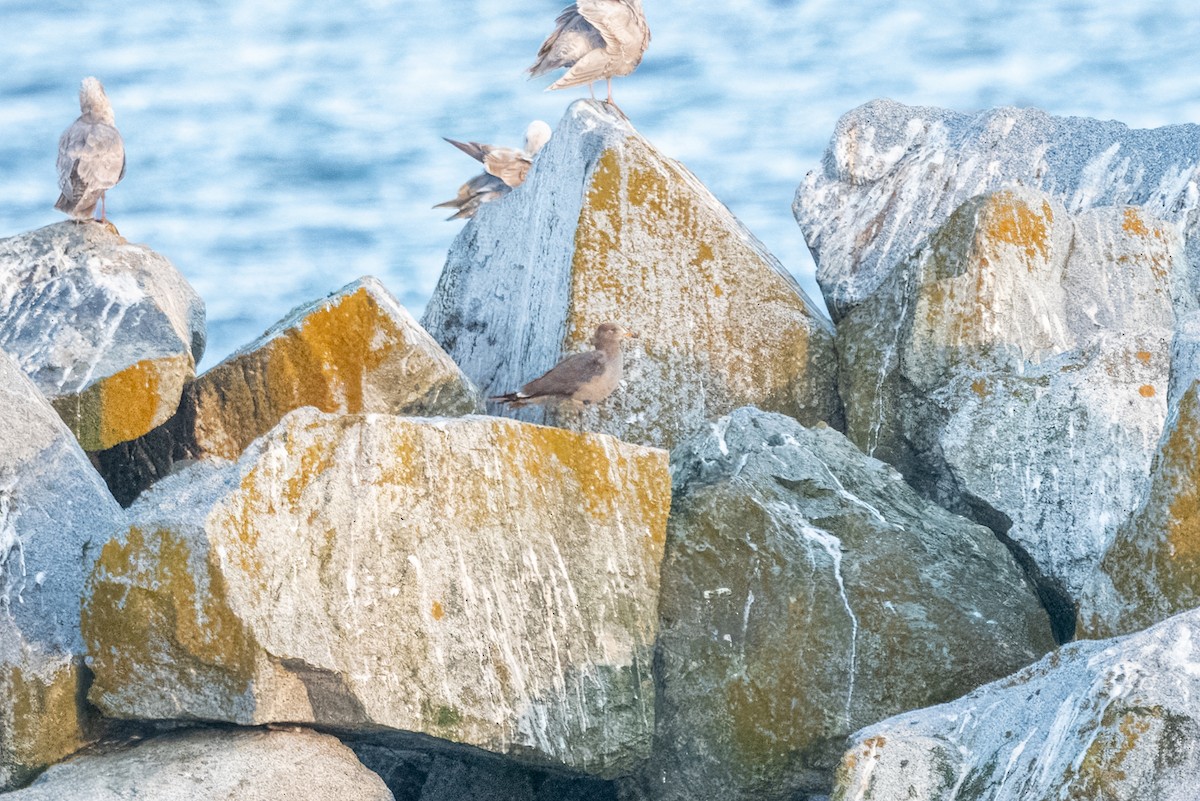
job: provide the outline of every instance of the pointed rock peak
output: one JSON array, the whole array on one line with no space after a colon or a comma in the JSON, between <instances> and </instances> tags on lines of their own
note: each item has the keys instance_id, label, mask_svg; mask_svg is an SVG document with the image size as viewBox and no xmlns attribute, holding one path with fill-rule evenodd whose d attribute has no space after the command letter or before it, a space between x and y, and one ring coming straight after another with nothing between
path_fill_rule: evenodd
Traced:
<instances>
[{"instance_id":1,"label":"pointed rock peak","mask_svg":"<svg viewBox=\"0 0 1200 801\"><path fill-rule=\"evenodd\" d=\"M585 427L640 442L668 447L704 425L704 421L749 403L792 415L808 423L838 419L831 326L788 273L745 228L684 166L662 155L617 112L598 102L580 101L572 105L537 158L526 182L504 199L481 210L454 243L424 319L425 326L489 397L513 392L557 363L565 354L584 349L598 323L613 322L641 335L627 346L623 387L585 415ZM537 409L515 412L524 419L556 421L558 414Z\"/></svg>"}]
</instances>

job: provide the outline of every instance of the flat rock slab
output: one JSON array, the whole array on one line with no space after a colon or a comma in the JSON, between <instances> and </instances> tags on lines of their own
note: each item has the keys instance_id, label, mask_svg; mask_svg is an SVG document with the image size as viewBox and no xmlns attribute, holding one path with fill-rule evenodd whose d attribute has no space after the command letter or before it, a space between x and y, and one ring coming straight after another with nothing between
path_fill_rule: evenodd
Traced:
<instances>
[{"instance_id":1,"label":"flat rock slab","mask_svg":"<svg viewBox=\"0 0 1200 801\"><path fill-rule=\"evenodd\" d=\"M159 801L277 801L284 798L311 801L395 801L379 776L359 763L352 751L334 737L310 731L218 730L195 730L166 735L110 752L81 755L47 770L30 787L4 797L13 801L133 801L138 798Z\"/></svg>"},{"instance_id":2,"label":"flat rock slab","mask_svg":"<svg viewBox=\"0 0 1200 801\"><path fill-rule=\"evenodd\" d=\"M480 410L480 398L473 384L377 279L365 276L326 298L296 308L262 336L185 386L178 413L161 427L139 439L97 455L100 468L118 500L127 505L149 485L170 472L178 461L214 458L236 459L253 440L269 431L288 412L307 405L328 412L375 412L420 416L458 416Z\"/></svg>"},{"instance_id":3,"label":"flat rock slab","mask_svg":"<svg viewBox=\"0 0 1200 801\"><path fill-rule=\"evenodd\" d=\"M670 499L667 453L598 435L584 435L495 418L427 419L374 415L331 416L307 407L291 414L233 464L200 463L157 484L132 507L129 533L103 547L84 608L84 631L96 679L89 696L108 716L124 718L221 720L245 725L294 720L359 730L380 727L420 733L607 778L627 772L648 753L655 714L651 659L657 627L658 579Z\"/></svg>"},{"instance_id":4,"label":"flat rock slab","mask_svg":"<svg viewBox=\"0 0 1200 801\"><path fill-rule=\"evenodd\" d=\"M598 323L615 322L641 335L626 347L626 382L606 401L584 415L583 426L633 442L669 447L703 427L706 421L750 403L810 422L838 420L832 327L785 269L684 166L663 156L623 118L599 103L580 101L572 105L534 164L527 181L499 202L484 205L455 241L422 323L489 397L515 390L553 366L566 353L584 349ZM527 421L559 420L537 408L512 413Z\"/></svg>"},{"instance_id":5,"label":"flat rock slab","mask_svg":"<svg viewBox=\"0 0 1200 801\"><path fill-rule=\"evenodd\" d=\"M1054 646L1047 617L1014 559L989 530L923 501L891 468L864 455L829 427L808 429L781 415L744 408L714 423L709 431L678 448L671 456L675 490L663 570L658 651L659 711L654 752L639 787L642 798L784 800L827 791L847 734L890 714L948 700L1029 664Z\"/></svg>"},{"instance_id":6,"label":"flat rock slab","mask_svg":"<svg viewBox=\"0 0 1200 801\"><path fill-rule=\"evenodd\" d=\"M1027 801L1031 799L1104 799L1108 801L1193 801L1196 797L1196 777L1200 771L1200 695L1197 691L1200 668L1200 650L1195 633L1200 625L1200 612L1194 611L1170 619L1140 633L1108 641L1073 643L1009 678L984 687L956 702L895 717L856 733L840 767L833 801Z\"/></svg>"},{"instance_id":7,"label":"flat rock slab","mask_svg":"<svg viewBox=\"0 0 1200 801\"><path fill-rule=\"evenodd\" d=\"M32 773L76 750L88 739L91 722L78 699L82 683L81 669L83 645L79 629L79 610L86 576L101 545L122 528L123 516L74 437L41 393L10 357L0 350L0 791L26 780Z\"/></svg>"},{"instance_id":8,"label":"flat rock slab","mask_svg":"<svg viewBox=\"0 0 1200 801\"><path fill-rule=\"evenodd\" d=\"M1177 228L1134 207L1099 208L1073 214L1045 192L1017 189L988 193L965 202L925 244L890 273L876 291L844 314L838 328L841 385L849 438L864 451L897 467L923 494L949 509L973 517L1012 539L1036 563L1040 589L1058 619L1060 640L1071 638L1075 604L1124 519L1146 496L1152 459L1167 420L1174 349L1195 336L1184 323L1195 314L1195 300L1186 288L1189 266Z\"/></svg>"},{"instance_id":9,"label":"flat rock slab","mask_svg":"<svg viewBox=\"0 0 1200 801\"><path fill-rule=\"evenodd\" d=\"M835 320L875 292L897 265L919 248L967 199L1000 189L1022 187L1046 192L1073 214L1099 207L1138 206L1146 216L1163 220L1184 231L1189 262L1200 265L1200 239L1192 235L1200 221L1196 173L1200 165L1200 126L1189 124L1147 130L1131 129L1118 122L1049 115L1037 109L997 108L968 115L937 108L907 106L888 100L875 100L847 113L839 120L821 168L812 172L798 189L793 210L818 263L817 278Z\"/></svg>"},{"instance_id":10,"label":"flat rock slab","mask_svg":"<svg viewBox=\"0 0 1200 801\"><path fill-rule=\"evenodd\" d=\"M168 260L143 245L130 244L107 225L63 222L0 241L0 348L8 352L52 403L87 451L101 450L142 435L170 417L177 408L184 383L192 378L205 344L204 303Z\"/></svg>"}]
</instances>

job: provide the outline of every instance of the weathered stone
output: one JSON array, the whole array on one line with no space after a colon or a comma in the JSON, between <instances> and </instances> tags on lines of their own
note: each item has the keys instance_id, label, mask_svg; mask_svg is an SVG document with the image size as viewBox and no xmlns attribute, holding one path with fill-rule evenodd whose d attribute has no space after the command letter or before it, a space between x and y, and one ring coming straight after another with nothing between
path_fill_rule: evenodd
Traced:
<instances>
[{"instance_id":1,"label":"weathered stone","mask_svg":"<svg viewBox=\"0 0 1200 801\"><path fill-rule=\"evenodd\" d=\"M709 433L678 448L671 459L675 489L662 577L661 622L657 653L659 697L654 751L639 793L649 799L791 799L828 789L847 734L890 714L948 700L1032 662L1054 646L1047 617L1013 558L989 530L923 501L891 468L862 454L840 434L826 427L806 429L785 416L745 408L715 423Z\"/></svg>"},{"instance_id":2,"label":"weathered stone","mask_svg":"<svg viewBox=\"0 0 1200 801\"><path fill-rule=\"evenodd\" d=\"M37 771L79 748L89 737L92 723L78 699L83 682L79 611L85 575L100 545L120 529L121 513L78 444L40 392L9 357L0 350L0 790L19 784Z\"/></svg>"},{"instance_id":3,"label":"weathered stone","mask_svg":"<svg viewBox=\"0 0 1200 801\"><path fill-rule=\"evenodd\" d=\"M1028 801L1032 799L1103 799L1107 801L1193 801L1197 794L1195 777L1200 773L1200 651L1193 635L1200 623L1200 610L1175 617L1143 632L1116 640L1073 643L1009 678L987 686L955 702L895 717L857 733L840 766L833 801Z\"/></svg>"},{"instance_id":4,"label":"weathered stone","mask_svg":"<svg viewBox=\"0 0 1200 801\"><path fill-rule=\"evenodd\" d=\"M1041 592L1057 618L1059 639L1069 639L1074 625L1074 602L1125 517L1145 497L1151 461L1166 418L1172 347L1180 321L1194 312L1195 303L1183 287L1187 264L1175 229L1130 207L1097 209L1072 215L1048 195L1026 190L1004 190L965 202L917 253L894 270L870 297L854 306L838 324L841 386L849 438L865 451L896 466L924 494L947 508L981 520L1012 540L1036 562Z\"/></svg>"},{"instance_id":5,"label":"weathered stone","mask_svg":"<svg viewBox=\"0 0 1200 801\"><path fill-rule=\"evenodd\" d=\"M217 730L194 730L165 735L112 751L84 754L49 769L29 787L5 797L14 801L128 801L135 798L157 801L276 801L280 799L304 799L310 801L394 801L380 777L360 764L352 752L333 737L311 731Z\"/></svg>"},{"instance_id":6,"label":"weathered stone","mask_svg":"<svg viewBox=\"0 0 1200 801\"><path fill-rule=\"evenodd\" d=\"M620 116L598 103L580 100L571 106L524 183L500 202L485 205L456 240L422 322L471 378L491 396L515 390L553 366L565 352L583 349L598 323L616 322L641 335L626 347L626 380L613 396L585 414L583 425L630 441L667 447L703 427L706 421L748 403L786 413L808 423L839 420L831 326L788 273L685 167L661 155ZM512 413L525 420L559 419L553 411L527 409Z\"/></svg>"},{"instance_id":7,"label":"weathered stone","mask_svg":"<svg viewBox=\"0 0 1200 801\"><path fill-rule=\"evenodd\" d=\"M1180 612L1200 607L1200 383L1193 382L1173 406L1166 430L1155 459L1146 500L1119 529L1114 540L1084 592L1079 612L1081 636L1100 638L1138 631Z\"/></svg>"},{"instance_id":8,"label":"weathered stone","mask_svg":"<svg viewBox=\"0 0 1200 801\"><path fill-rule=\"evenodd\" d=\"M835 321L875 292L896 267L917 250L970 198L999 189L1021 187L1047 192L1074 214L1098 207L1140 206L1140 216L1164 220L1186 231L1188 262L1200 265L1200 237L1191 235L1200 223L1200 196L1196 178L1200 163L1200 125L1178 125L1149 130L1130 129L1119 122L1051 116L1037 109L997 108L969 115L936 108L910 107L888 100L874 100L846 114L838 123L821 168L810 174L798 189L793 210L818 263L817 277ZM1198 277L1192 276L1190 286L1196 290Z\"/></svg>"},{"instance_id":9,"label":"weathered stone","mask_svg":"<svg viewBox=\"0 0 1200 801\"><path fill-rule=\"evenodd\" d=\"M204 304L184 279L166 259L142 245L131 245L109 226L63 222L0 241L0 348L8 352L49 399L86 450L99 450L138 437L167 420L177 408L181 394L204 350Z\"/></svg>"},{"instance_id":10,"label":"weathered stone","mask_svg":"<svg viewBox=\"0 0 1200 801\"><path fill-rule=\"evenodd\" d=\"M127 506L148 486L171 471L177 461L213 458L236 459L249 443L271 429L288 412L307 405L328 412L374 412L423 416L468 414L481 408L477 390L436 343L377 280L367 276L318 301L297 308L257 340L203 374L185 388L177 415L144 437L97 455L100 468L117 499Z\"/></svg>"},{"instance_id":11,"label":"weathered stone","mask_svg":"<svg viewBox=\"0 0 1200 801\"><path fill-rule=\"evenodd\" d=\"M129 533L103 547L84 607L84 630L96 678L89 697L112 717L207 719L247 724L294 720L348 728L381 727L419 733L606 777L626 772L648 752L653 723L651 656L657 625L658 576L670 498L666 453L595 436L491 418L429 420L379 415L329 416L307 407L290 414L233 464L199 463L158 483L133 506Z\"/></svg>"}]
</instances>

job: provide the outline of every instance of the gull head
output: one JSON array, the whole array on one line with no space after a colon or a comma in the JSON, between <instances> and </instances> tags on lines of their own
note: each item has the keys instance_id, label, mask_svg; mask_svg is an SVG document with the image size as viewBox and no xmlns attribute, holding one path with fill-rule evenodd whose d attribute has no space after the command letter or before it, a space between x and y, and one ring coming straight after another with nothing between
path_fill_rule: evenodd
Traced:
<instances>
[{"instance_id":1,"label":"gull head","mask_svg":"<svg viewBox=\"0 0 1200 801\"><path fill-rule=\"evenodd\" d=\"M525 134L525 145L524 149L527 154L531 156L535 154L547 143L551 136L551 128L546 122L539 120L534 120L528 127Z\"/></svg>"},{"instance_id":2,"label":"gull head","mask_svg":"<svg viewBox=\"0 0 1200 801\"><path fill-rule=\"evenodd\" d=\"M80 89L80 108L82 113L90 114L100 122L113 123L113 112L102 83L95 77L87 77L82 81Z\"/></svg>"}]
</instances>

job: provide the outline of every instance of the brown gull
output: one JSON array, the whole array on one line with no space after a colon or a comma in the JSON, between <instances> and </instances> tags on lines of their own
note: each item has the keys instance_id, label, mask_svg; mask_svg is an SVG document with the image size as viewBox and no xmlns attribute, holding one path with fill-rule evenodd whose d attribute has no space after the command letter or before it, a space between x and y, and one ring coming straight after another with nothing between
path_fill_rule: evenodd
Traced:
<instances>
[{"instance_id":1,"label":"brown gull","mask_svg":"<svg viewBox=\"0 0 1200 801\"><path fill-rule=\"evenodd\" d=\"M509 404L516 407L532 404L569 402L576 407L602 401L612 394L621 382L623 370L622 340L635 335L614 323L604 323L597 327L591 341L594 350L568 356L543 375L524 385L519 391L493 397L488 400Z\"/></svg>"},{"instance_id":2,"label":"brown gull","mask_svg":"<svg viewBox=\"0 0 1200 801\"><path fill-rule=\"evenodd\" d=\"M563 10L557 19L555 29L541 46L536 62L528 69L531 76L538 76L556 68L566 68L567 72L547 89L557 89L586 84L591 92L593 82L603 78L607 81L608 103L613 105L612 77L631 74L639 64L651 38L640 0L580 0Z\"/></svg>"},{"instance_id":3,"label":"brown gull","mask_svg":"<svg viewBox=\"0 0 1200 801\"><path fill-rule=\"evenodd\" d=\"M551 130L548 124L540 120L534 120L526 129L524 150L482 144L475 142L461 142L446 138L448 142L484 164L485 172L476 176L461 186L455 199L437 204L434 208L445 207L457 209L449 220L472 217L483 203L498 199L525 181L533 158L551 137Z\"/></svg>"},{"instance_id":4,"label":"brown gull","mask_svg":"<svg viewBox=\"0 0 1200 801\"><path fill-rule=\"evenodd\" d=\"M87 77L81 82L80 95L81 114L63 133L59 142L57 165L61 193L54 207L79 221L92 219L98 202L101 207L101 221L107 222L104 205L105 193L123 178L125 170L125 155L123 141L115 126L112 108L100 81L94 77Z\"/></svg>"}]
</instances>

